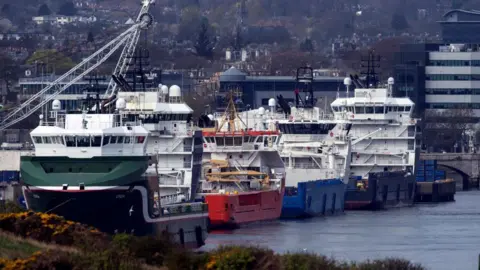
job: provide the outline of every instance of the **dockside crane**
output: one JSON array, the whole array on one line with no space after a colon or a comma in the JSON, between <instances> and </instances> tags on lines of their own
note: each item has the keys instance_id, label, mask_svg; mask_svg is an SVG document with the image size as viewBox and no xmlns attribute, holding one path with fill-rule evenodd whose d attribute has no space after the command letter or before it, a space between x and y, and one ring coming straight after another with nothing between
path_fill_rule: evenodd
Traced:
<instances>
[{"instance_id":1,"label":"dockside crane","mask_svg":"<svg viewBox=\"0 0 480 270\"><path fill-rule=\"evenodd\" d=\"M130 60L129 56L133 53L137 45L141 30L145 29L151 25L153 21L153 17L148 12L150 5L154 4L154 0L143 0L141 9L135 23L122 33L77 65L35 94L16 108L1 120L0 125L0 131L5 129L23 120L41 108L60 94L73 84L81 79L107 60L107 59L124 44L123 50L113 74L118 76L120 75L125 76ZM109 97L116 94L117 84L112 78L104 96Z\"/></svg>"}]
</instances>

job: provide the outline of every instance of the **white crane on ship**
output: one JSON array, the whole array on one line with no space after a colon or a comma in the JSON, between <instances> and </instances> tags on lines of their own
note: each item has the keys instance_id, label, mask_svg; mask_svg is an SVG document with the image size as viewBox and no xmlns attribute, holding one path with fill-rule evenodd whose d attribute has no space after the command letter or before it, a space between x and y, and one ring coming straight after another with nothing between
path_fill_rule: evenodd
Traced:
<instances>
[{"instance_id":1,"label":"white crane on ship","mask_svg":"<svg viewBox=\"0 0 480 270\"><path fill-rule=\"evenodd\" d=\"M66 89L92 71L107 60L111 55L123 45L123 49L120 57L114 70L113 75L120 76L125 76L129 64L131 60L130 56L134 53L136 47L138 42L141 30L149 27L153 21L153 17L148 13L150 6L154 4L155 0L142 0L142 6L135 23L122 33L91 55L54 81L50 83L45 87L16 108L1 120L0 125L0 131L5 129L23 120L41 108L60 94ZM117 85L112 77L109 83L104 97L107 98L115 96L117 92Z\"/></svg>"}]
</instances>

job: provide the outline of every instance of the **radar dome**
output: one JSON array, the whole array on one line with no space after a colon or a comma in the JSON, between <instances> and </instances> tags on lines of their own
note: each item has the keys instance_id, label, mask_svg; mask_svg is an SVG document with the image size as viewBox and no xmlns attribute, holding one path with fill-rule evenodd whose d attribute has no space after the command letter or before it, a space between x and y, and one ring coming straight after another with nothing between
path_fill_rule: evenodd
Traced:
<instances>
[{"instance_id":1,"label":"radar dome","mask_svg":"<svg viewBox=\"0 0 480 270\"><path fill-rule=\"evenodd\" d=\"M351 85L352 82L350 78L348 77L347 76L344 80L344 85Z\"/></svg>"},{"instance_id":2,"label":"radar dome","mask_svg":"<svg viewBox=\"0 0 480 270\"><path fill-rule=\"evenodd\" d=\"M172 85L169 90L169 96L172 97L180 97L181 95L181 90L179 86L177 85Z\"/></svg>"},{"instance_id":3,"label":"radar dome","mask_svg":"<svg viewBox=\"0 0 480 270\"><path fill-rule=\"evenodd\" d=\"M123 98L118 98L116 102L116 109L121 110L125 109L126 107L126 100Z\"/></svg>"},{"instance_id":4,"label":"radar dome","mask_svg":"<svg viewBox=\"0 0 480 270\"><path fill-rule=\"evenodd\" d=\"M52 104L52 110L55 110L56 111L61 109L61 104L60 100L57 99L53 101Z\"/></svg>"},{"instance_id":5,"label":"radar dome","mask_svg":"<svg viewBox=\"0 0 480 270\"><path fill-rule=\"evenodd\" d=\"M394 78L393 77L389 77L387 82L388 82L389 85L393 85L394 83Z\"/></svg>"},{"instance_id":6,"label":"radar dome","mask_svg":"<svg viewBox=\"0 0 480 270\"><path fill-rule=\"evenodd\" d=\"M210 113L207 117L212 121L214 120L214 116L211 114Z\"/></svg>"},{"instance_id":7,"label":"radar dome","mask_svg":"<svg viewBox=\"0 0 480 270\"><path fill-rule=\"evenodd\" d=\"M263 115L265 113L265 109L262 107L261 106L258 110L258 114L261 115Z\"/></svg>"},{"instance_id":8,"label":"radar dome","mask_svg":"<svg viewBox=\"0 0 480 270\"><path fill-rule=\"evenodd\" d=\"M268 106L271 107L275 107L276 105L276 100L274 98L270 98L268 101Z\"/></svg>"},{"instance_id":9,"label":"radar dome","mask_svg":"<svg viewBox=\"0 0 480 270\"><path fill-rule=\"evenodd\" d=\"M168 86L164 85L162 85L161 88L161 93L165 95L169 93L169 91Z\"/></svg>"}]
</instances>

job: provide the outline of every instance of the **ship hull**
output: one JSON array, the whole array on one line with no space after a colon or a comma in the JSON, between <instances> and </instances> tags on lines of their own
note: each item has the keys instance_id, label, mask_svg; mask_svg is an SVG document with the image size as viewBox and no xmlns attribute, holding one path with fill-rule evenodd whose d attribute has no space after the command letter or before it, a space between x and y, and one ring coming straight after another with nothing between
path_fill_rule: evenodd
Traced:
<instances>
[{"instance_id":1,"label":"ship hull","mask_svg":"<svg viewBox=\"0 0 480 270\"><path fill-rule=\"evenodd\" d=\"M23 183L33 186L58 186L67 185L70 187L82 185L87 186L117 186L128 185L139 180L148 167L149 156L100 156L89 158L73 158L58 156L21 156L20 169Z\"/></svg>"},{"instance_id":2,"label":"ship hull","mask_svg":"<svg viewBox=\"0 0 480 270\"><path fill-rule=\"evenodd\" d=\"M415 176L413 175L405 176L406 172L387 172L383 173L369 174L368 187L364 190L356 189L356 181L350 181L349 185L346 192L345 203L345 209L350 210L379 210L391 208L412 206L414 204L415 186Z\"/></svg>"},{"instance_id":3,"label":"ship hull","mask_svg":"<svg viewBox=\"0 0 480 270\"><path fill-rule=\"evenodd\" d=\"M317 180L298 183L297 187L286 187L281 214L281 218L304 218L316 216L323 216L340 214L344 213L344 202L346 185L340 179L334 179L332 180Z\"/></svg>"},{"instance_id":4,"label":"ship hull","mask_svg":"<svg viewBox=\"0 0 480 270\"><path fill-rule=\"evenodd\" d=\"M207 235L208 215L207 209L193 213L184 212L165 214L163 210L170 209L168 205L155 211L154 202L154 193L158 191L158 184L152 186L142 175L148 166L149 156L105 156L88 158L50 157L22 156L20 165L22 177L24 197L28 208L33 211L53 213L62 216L67 219L93 226L106 233L126 232L141 236L146 235L157 235L167 232L172 236L174 241L189 247L197 247L202 246Z\"/></svg>"},{"instance_id":5,"label":"ship hull","mask_svg":"<svg viewBox=\"0 0 480 270\"><path fill-rule=\"evenodd\" d=\"M266 191L248 192L236 194L210 194L205 196L205 200L208 205L209 210L210 228L212 229L225 228L235 228L243 224L260 221L265 221L278 219L281 213L283 197L283 191L277 190L270 190Z\"/></svg>"},{"instance_id":6,"label":"ship hull","mask_svg":"<svg viewBox=\"0 0 480 270\"><path fill-rule=\"evenodd\" d=\"M153 203L149 203L149 196L147 187L140 185L135 186L97 187L86 187L84 191L78 190L63 191L61 187L24 187L23 192L28 209L37 212L47 212L56 214L70 220L93 226L106 233L132 233L138 236L164 234L168 231L174 241L190 248L196 248L203 245L207 235L208 211L187 215L165 215L157 216L153 215Z\"/></svg>"}]
</instances>

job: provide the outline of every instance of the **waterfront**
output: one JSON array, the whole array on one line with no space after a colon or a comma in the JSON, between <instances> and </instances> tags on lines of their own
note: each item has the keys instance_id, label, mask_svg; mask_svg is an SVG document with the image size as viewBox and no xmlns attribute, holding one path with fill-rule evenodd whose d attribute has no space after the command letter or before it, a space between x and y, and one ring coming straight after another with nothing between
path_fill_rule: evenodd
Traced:
<instances>
[{"instance_id":1,"label":"waterfront","mask_svg":"<svg viewBox=\"0 0 480 270\"><path fill-rule=\"evenodd\" d=\"M410 208L396 209L378 212L349 212L341 216L322 218L316 218L299 221L278 221L262 224L253 224L231 232L225 231L212 232L207 239L205 249L210 249L223 244L235 244L258 245L270 248L277 252L298 251L304 250L346 260L360 260L390 257L399 257L423 264L430 269L440 270L461 269L477 269L480 247L480 191L471 191L456 193L456 202L439 204L419 205Z\"/></svg>"}]
</instances>

